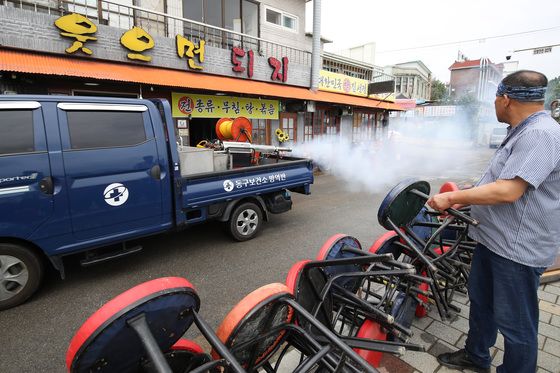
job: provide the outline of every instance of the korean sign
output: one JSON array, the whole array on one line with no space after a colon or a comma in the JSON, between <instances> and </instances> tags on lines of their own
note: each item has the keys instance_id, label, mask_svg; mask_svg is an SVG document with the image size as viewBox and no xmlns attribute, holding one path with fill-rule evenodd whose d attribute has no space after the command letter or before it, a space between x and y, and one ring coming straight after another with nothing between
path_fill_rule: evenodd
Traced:
<instances>
[{"instance_id":1,"label":"korean sign","mask_svg":"<svg viewBox=\"0 0 560 373\"><path fill-rule=\"evenodd\" d=\"M98 30L97 26L85 16L76 13L72 13L60 17L55 20L55 25L59 30L61 36L74 39L71 46L65 49L66 53L73 54L80 52L89 55L94 55L94 50L85 46L86 42L99 40L95 34ZM134 25L120 37L120 44L131 52L126 54L128 59L146 62L152 62L152 56L143 53L149 52L156 55L158 51L152 50L156 47L154 38L145 30ZM175 47L178 58L186 60L189 70L204 70L204 64L206 52L206 41L202 39L192 40L178 33L175 37ZM253 78L255 59L255 54L253 50L247 50L237 47L231 47L231 57L232 71L237 76L242 76L246 74L248 78ZM289 62L288 57L284 56L279 59L274 57L267 57L270 80L284 83L288 82Z\"/></svg>"},{"instance_id":2,"label":"korean sign","mask_svg":"<svg viewBox=\"0 0 560 373\"><path fill-rule=\"evenodd\" d=\"M277 183L283 181L287 181L287 174L283 172L279 173L271 174L266 176L250 177L241 179L229 180L225 180L223 183L223 187L226 192L229 192L235 189L239 189L246 188L251 186Z\"/></svg>"},{"instance_id":3,"label":"korean sign","mask_svg":"<svg viewBox=\"0 0 560 373\"><path fill-rule=\"evenodd\" d=\"M327 91L346 94L367 97L368 85L368 81L366 80L350 77L345 75L331 72L325 70L321 70L319 80L319 90Z\"/></svg>"},{"instance_id":4,"label":"korean sign","mask_svg":"<svg viewBox=\"0 0 560 373\"><path fill-rule=\"evenodd\" d=\"M84 44L89 40L94 41L98 39L92 36L97 30L97 26L94 24L87 18L79 14L72 13L58 18L55 22L55 26L62 30L61 35L67 37L76 39L75 40L72 45L64 51L70 54L74 53L79 50L88 55L92 55L93 51L89 48L85 47Z\"/></svg>"},{"instance_id":5,"label":"korean sign","mask_svg":"<svg viewBox=\"0 0 560 373\"><path fill-rule=\"evenodd\" d=\"M552 47L550 46L546 46L548 47L542 47L533 49L533 54L539 54L550 53L552 51Z\"/></svg>"},{"instance_id":6,"label":"korean sign","mask_svg":"<svg viewBox=\"0 0 560 373\"><path fill-rule=\"evenodd\" d=\"M172 105L173 117L186 117L190 115L194 118L217 118L228 117L233 118L242 116L253 119L278 119L279 115L279 101L254 98L190 94L172 92Z\"/></svg>"}]
</instances>

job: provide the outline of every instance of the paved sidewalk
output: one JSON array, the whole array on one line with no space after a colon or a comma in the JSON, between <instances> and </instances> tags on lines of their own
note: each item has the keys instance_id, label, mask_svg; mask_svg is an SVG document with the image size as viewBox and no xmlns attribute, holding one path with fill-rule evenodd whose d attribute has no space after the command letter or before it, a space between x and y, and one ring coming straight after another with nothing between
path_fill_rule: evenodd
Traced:
<instances>
[{"instance_id":1,"label":"paved sidewalk","mask_svg":"<svg viewBox=\"0 0 560 373\"><path fill-rule=\"evenodd\" d=\"M400 359L389 355L383 357L379 370L383 372L414 373L418 372L429 373L436 372L440 373L455 372L459 371L441 366L437 361L435 356L445 352L454 351L463 347L465 342L468 329L468 298L455 295L454 304L461 308L460 314L452 321L442 322L434 306L426 317L414 320L412 328L414 332L412 342L424 345L427 352L419 352L407 351ZM537 373L560 373L560 282L557 282L541 285L538 292L540 300L539 344L538 367ZM499 333L497 342L491 352L493 357L492 366L492 372L496 372L496 366L500 365L503 357L504 342L503 338Z\"/></svg>"}]
</instances>

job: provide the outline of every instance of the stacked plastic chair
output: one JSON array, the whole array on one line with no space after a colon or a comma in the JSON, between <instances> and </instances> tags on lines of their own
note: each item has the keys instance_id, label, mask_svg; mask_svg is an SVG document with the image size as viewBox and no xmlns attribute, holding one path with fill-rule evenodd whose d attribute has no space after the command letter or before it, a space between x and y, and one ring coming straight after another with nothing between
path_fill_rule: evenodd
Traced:
<instances>
[{"instance_id":1,"label":"stacked plastic chair","mask_svg":"<svg viewBox=\"0 0 560 373\"><path fill-rule=\"evenodd\" d=\"M417 274L431 280L421 284L420 289L426 293L418 296L415 312L417 316L425 316L427 304L435 304L442 319L451 317L450 311L460 311L452 303L454 294L458 291L465 293L473 250L476 244L467 237L469 225L478 225L477 221L468 215L468 209L461 211L451 208L446 211L448 215L430 209L425 206L430 190L430 184L424 181L408 179L400 183L391 190L385 198L378 211L378 219L381 225L390 231L378 239L369 250L378 254L391 253L395 259L411 264L416 268ZM458 189L454 183L445 183L439 191L443 192Z\"/></svg>"},{"instance_id":2,"label":"stacked plastic chair","mask_svg":"<svg viewBox=\"0 0 560 373\"><path fill-rule=\"evenodd\" d=\"M165 277L146 282L130 289L111 300L94 313L79 329L71 341L66 358L66 364L69 372L204 372L219 369L229 372L246 372L239 363L217 337L198 312L200 308L200 300L193 286L186 279L177 277ZM194 322L199 330L216 351L220 352L221 359L213 359L195 342L181 338Z\"/></svg>"},{"instance_id":3,"label":"stacked plastic chair","mask_svg":"<svg viewBox=\"0 0 560 373\"><path fill-rule=\"evenodd\" d=\"M275 283L261 287L247 296L233 308L219 327L217 333L220 339L248 372L263 371L272 372L292 370L294 372L318 371L323 372L378 372L373 367L306 310L295 300L288 287L283 284ZM219 353L213 350L212 357L219 358Z\"/></svg>"},{"instance_id":4,"label":"stacked plastic chair","mask_svg":"<svg viewBox=\"0 0 560 373\"><path fill-rule=\"evenodd\" d=\"M391 254L377 255L363 251L358 240L348 235L338 234L328 239L322 247L315 260L305 260L294 264L287 275L286 284L298 302L326 327L333 332L373 366L378 366L383 353L402 355L406 349L422 351L424 347L407 342L412 335L410 326L402 323L400 313L401 306L397 291L414 292L414 284L423 280L416 272L412 265L393 260ZM298 323L314 334L314 327L299 321Z\"/></svg>"},{"instance_id":5,"label":"stacked plastic chair","mask_svg":"<svg viewBox=\"0 0 560 373\"><path fill-rule=\"evenodd\" d=\"M69 372L171 372L176 373L197 372L275 372L281 369L285 372L287 364L295 372L319 371L324 372L378 372L360 356L326 328L295 301L288 288L282 284L272 284L257 289L237 304L224 320L215 333L199 314L200 300L193 286L184 278L168 277L154 280L141 284L117 296L99 309L81 326L73 338L67 352L66 363ZM213 350L207 354L197 343L181 338L194 323ZM318 334L311 334L295 323L296 319L314 327Z\"/></svg>"}]
</instances>

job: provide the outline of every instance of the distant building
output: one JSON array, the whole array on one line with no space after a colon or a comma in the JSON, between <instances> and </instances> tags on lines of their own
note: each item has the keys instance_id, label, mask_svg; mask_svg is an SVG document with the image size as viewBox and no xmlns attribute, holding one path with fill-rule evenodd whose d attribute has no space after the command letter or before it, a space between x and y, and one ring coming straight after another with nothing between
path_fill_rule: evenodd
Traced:
<instances>
[{"instance_id":1,"label":"distant building","mask_svg":"<svg viewBox=\"0 0 560 373\"><path fill-rule=\"evenodd\" d=\"M376 45L373 41L369 43L358 46L337 51L336 54L340 56L346 57L351 59L373 65L375 64L375 59Z\"/></svg>"},{"instance_id":2,"label":"distant building","mask_svg":"<svg viewBox=\"0 0 560 373\"><path fill-rule=\"evenodd\" d=\"M396 95L401 95L409 99L425 100L429 100L431 95L431 85L432 73L422 61L409 61L411 62L401 63L384 67L385 74L392 75L395 77L395 91Z\"/></svg>"},{"instance_id":3,"label":"distant building","mask_svg":"<svg viewBox=\"0 0 560 373\"><path fill-rule=\"evenodd\" d=\"M361 60L354 59L349 57L333 53L323 52L323 69L331 72L338 73L353 77L370 81L377 81L383 76L383 80L392 79L392 76L384 73L383 67L377 66L372 63Z\"/></svg>"},{"instance_id":4,"label":"distant building","mask_svg":"<svg viewBox=\"0 0 560 373\"><path fill-rule=\"evenodd\" d=\"M503 66L503 77L504 77L510 74L519 70L519 61L513 61L509 60L501 63Z\"/></svg>"},{"instance_id":5,"label":"distant building","mask_svg":"<svg viewBox=\"0 0 560 373\"><path fill-rule=\"evenodd\" d=\"M488 58L482 58L475 60L455 61L449 68L450 72L450 98L456 100L466 96L470 96L474 97L479 101L488 101L493 99L498 85L502 78L505 65L492 63Z\"/></svg>"}]
</instances>

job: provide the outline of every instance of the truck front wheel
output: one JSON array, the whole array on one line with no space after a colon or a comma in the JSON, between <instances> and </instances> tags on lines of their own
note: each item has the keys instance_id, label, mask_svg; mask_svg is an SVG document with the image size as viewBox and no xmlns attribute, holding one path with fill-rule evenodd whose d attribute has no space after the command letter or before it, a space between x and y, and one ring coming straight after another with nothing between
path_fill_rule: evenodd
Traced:
<instances>
[{"instance_id":1,"label":"truck front wheel","mask_svg":"<svg viewBox=\"0 0 560 373\"><path fill-rule=\"evenodd\" d=\"M2 310L14 307L26 301L38 288L42 278L43 272L43 264L41 258L27 248L19 245L4 243L0 243L0 310Z\"/></svg>"},{"instance_id":2,"label":"truck front wheel","mask_svg":"<svg viewBox=\"0 0 560 373\"><path fill-rule=\"evenodd\" d=\"M229 220L229 231L233 238L238 241L245 241L253 238L257 234L261 227L263 219L262 216L262 212L259 206L251 202L245 202L235 208Z\"/></svg>"}]
</instances>

